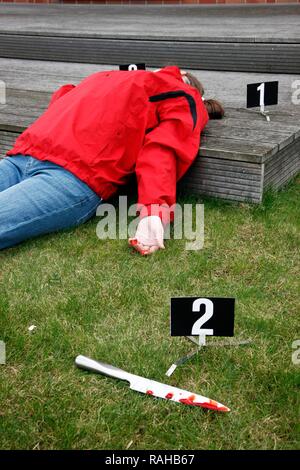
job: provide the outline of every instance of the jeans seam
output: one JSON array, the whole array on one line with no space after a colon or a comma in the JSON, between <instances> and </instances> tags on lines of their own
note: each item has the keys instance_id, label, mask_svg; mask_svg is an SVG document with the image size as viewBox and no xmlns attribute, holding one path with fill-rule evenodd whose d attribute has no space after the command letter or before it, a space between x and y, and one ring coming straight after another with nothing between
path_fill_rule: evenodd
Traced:
<instances>
[{"instance_id":1,"label":"jeans seam","mask_svg":"<svg viewBox=\"0 0 300 470\"><path fill-rule=\"evenodd\" d=\"M87 214L81 217L80 216L78 220L77 218L77 224L80 224L82 220L86 218L88 214L88 218L92 216L95 211L97 210L97 206L96 205L95 209L91 209ZM98 202L98 206L102 201L102 198L98 198L101 200Z\"/></svg>"},{"instance_id":2,"label":"jeans seam","mask_svg":"<svg viewBox=\"0 0 300 470\"><path fill-rule=\"evenodd\" d=\"M28 177L29 177L29 169L32 165L33 161L32 163L32 157L29 156L27 157L28 159L26 163L24 173L25 178Z\"/></svg>"},{"instance_id":3,"label":"jeans seam","mask_svg":"<svg viewBox=\"0 0 300 470\"><path fill-rule=\"evenodd\" d=\"M90 218L94 212L96 212L97 207L92 210L88 211L89 212L85 215L79 218L76 223L78 224L82 223L80 222L87 217Z\"/></svg>"}]
</instances>

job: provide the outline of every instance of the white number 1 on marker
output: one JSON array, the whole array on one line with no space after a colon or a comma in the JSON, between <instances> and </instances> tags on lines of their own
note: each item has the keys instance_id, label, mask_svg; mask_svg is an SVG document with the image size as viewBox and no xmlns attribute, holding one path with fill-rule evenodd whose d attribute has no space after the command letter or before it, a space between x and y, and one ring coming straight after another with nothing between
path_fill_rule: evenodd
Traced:
<instances>
[{"instance_id":1,"label":"white number 1 on marker","mask_svg":"<svg viewBox=\"0 0 300 470\"><path fill-rule=\"evenodd\" d=\"M261 92L260 93L260 107L263 107L264 105L265 86L265 83L262 83L258 88L257 86L257 91Z\"/></svg>"},{"instance_id":2,"label":"white number 1 on marker","mask_svg":"<svg viewBox=\"0 0 300 470\"><path fill-rule=\"evenodd\" d=\"M198 298L200 299L196 299L193 303L192 310L194 312L200 312L201 305L205 305L205 313L193 324L191 335L199 336L202 335L212 335L214 334L213 329L201 329L202 325L206 323L213 315L213 303L210 299L202 298Z\"/></svg>"}]
</instances>

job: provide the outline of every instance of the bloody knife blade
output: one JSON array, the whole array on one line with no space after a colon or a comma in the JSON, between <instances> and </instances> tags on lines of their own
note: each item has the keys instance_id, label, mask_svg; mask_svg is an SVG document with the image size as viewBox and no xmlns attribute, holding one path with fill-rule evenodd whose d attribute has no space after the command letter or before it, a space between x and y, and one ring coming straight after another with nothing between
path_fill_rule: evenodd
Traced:
<instances>
[{"instance_id":1,"label":"bloody knife blade","mask_svg":"<svg viewBox=\"0 0 300 470\"><path fill-rule=\"evenodd\" d=\"M80 355L75 358L75 364L80 368L90 370L90 371L104 374L110 377L116 378L130 382L130 388L135 391L161 398L189 405L201 407L217 411L226 412L230 411L230 409L224 405L208 398L182 389L148 379L132 374L108 364L96 361L84 356Z\"/></svg>"}]
</instances>

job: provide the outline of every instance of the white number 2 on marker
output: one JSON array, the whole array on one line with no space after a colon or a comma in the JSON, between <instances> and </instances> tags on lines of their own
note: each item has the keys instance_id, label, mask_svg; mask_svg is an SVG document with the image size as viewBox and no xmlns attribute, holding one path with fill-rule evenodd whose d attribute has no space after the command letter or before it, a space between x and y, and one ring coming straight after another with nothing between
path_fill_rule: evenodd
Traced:
<instances>
[{"instance_id":1,"label":"white number 2 on marker","mask_svg":"<svg viewBox=\"0 0 300 470\"><path fill-rule=\"evenodd\" d=\"M194 312L200 312L201 305L205 305L205 313L193 324L191 335L199 336L202 335L212 335L214 334L213 329L201 329L202 325L204 325L213 315L213 303L210 299L202 298L198 298L200 299L196 299L193 303L192 310Z\"/></svg>"},{"instance_id":2,"label":"white number 2 on marker","mask_svg":"<svg viewBox=\"0 0 300 470\"><path fill-rule=\"evenodd\" d=\"M264 106L264 102L265 88L265 83L262 83L258 88L257 86L257 91L261 92L260 93L260 106Z\"/></svg>"}]
</instances>

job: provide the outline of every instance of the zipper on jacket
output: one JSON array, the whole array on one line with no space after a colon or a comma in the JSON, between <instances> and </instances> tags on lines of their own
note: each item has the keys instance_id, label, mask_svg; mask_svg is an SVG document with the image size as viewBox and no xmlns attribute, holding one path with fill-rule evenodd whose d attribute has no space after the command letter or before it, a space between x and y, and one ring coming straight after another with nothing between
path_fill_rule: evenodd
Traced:
<instances>
[{"instance_id":1,"label":"zipper on jacket","mask_svg":"<svg viewBox=\"0 0 300 470\"><path fill-rule=\"evenodd\" d=\"M195 127L197 122L197 113L196 104L195 100L192 95L189 94L182 90L177 90L179 91L172 91L163 93L149 97L149 101L152 102L156 102L167 99L171 98L184 97L186 98L189 104L190 110L192 117L194 125L193 126L193 131Z\"/></svg>"}]
</instances>

